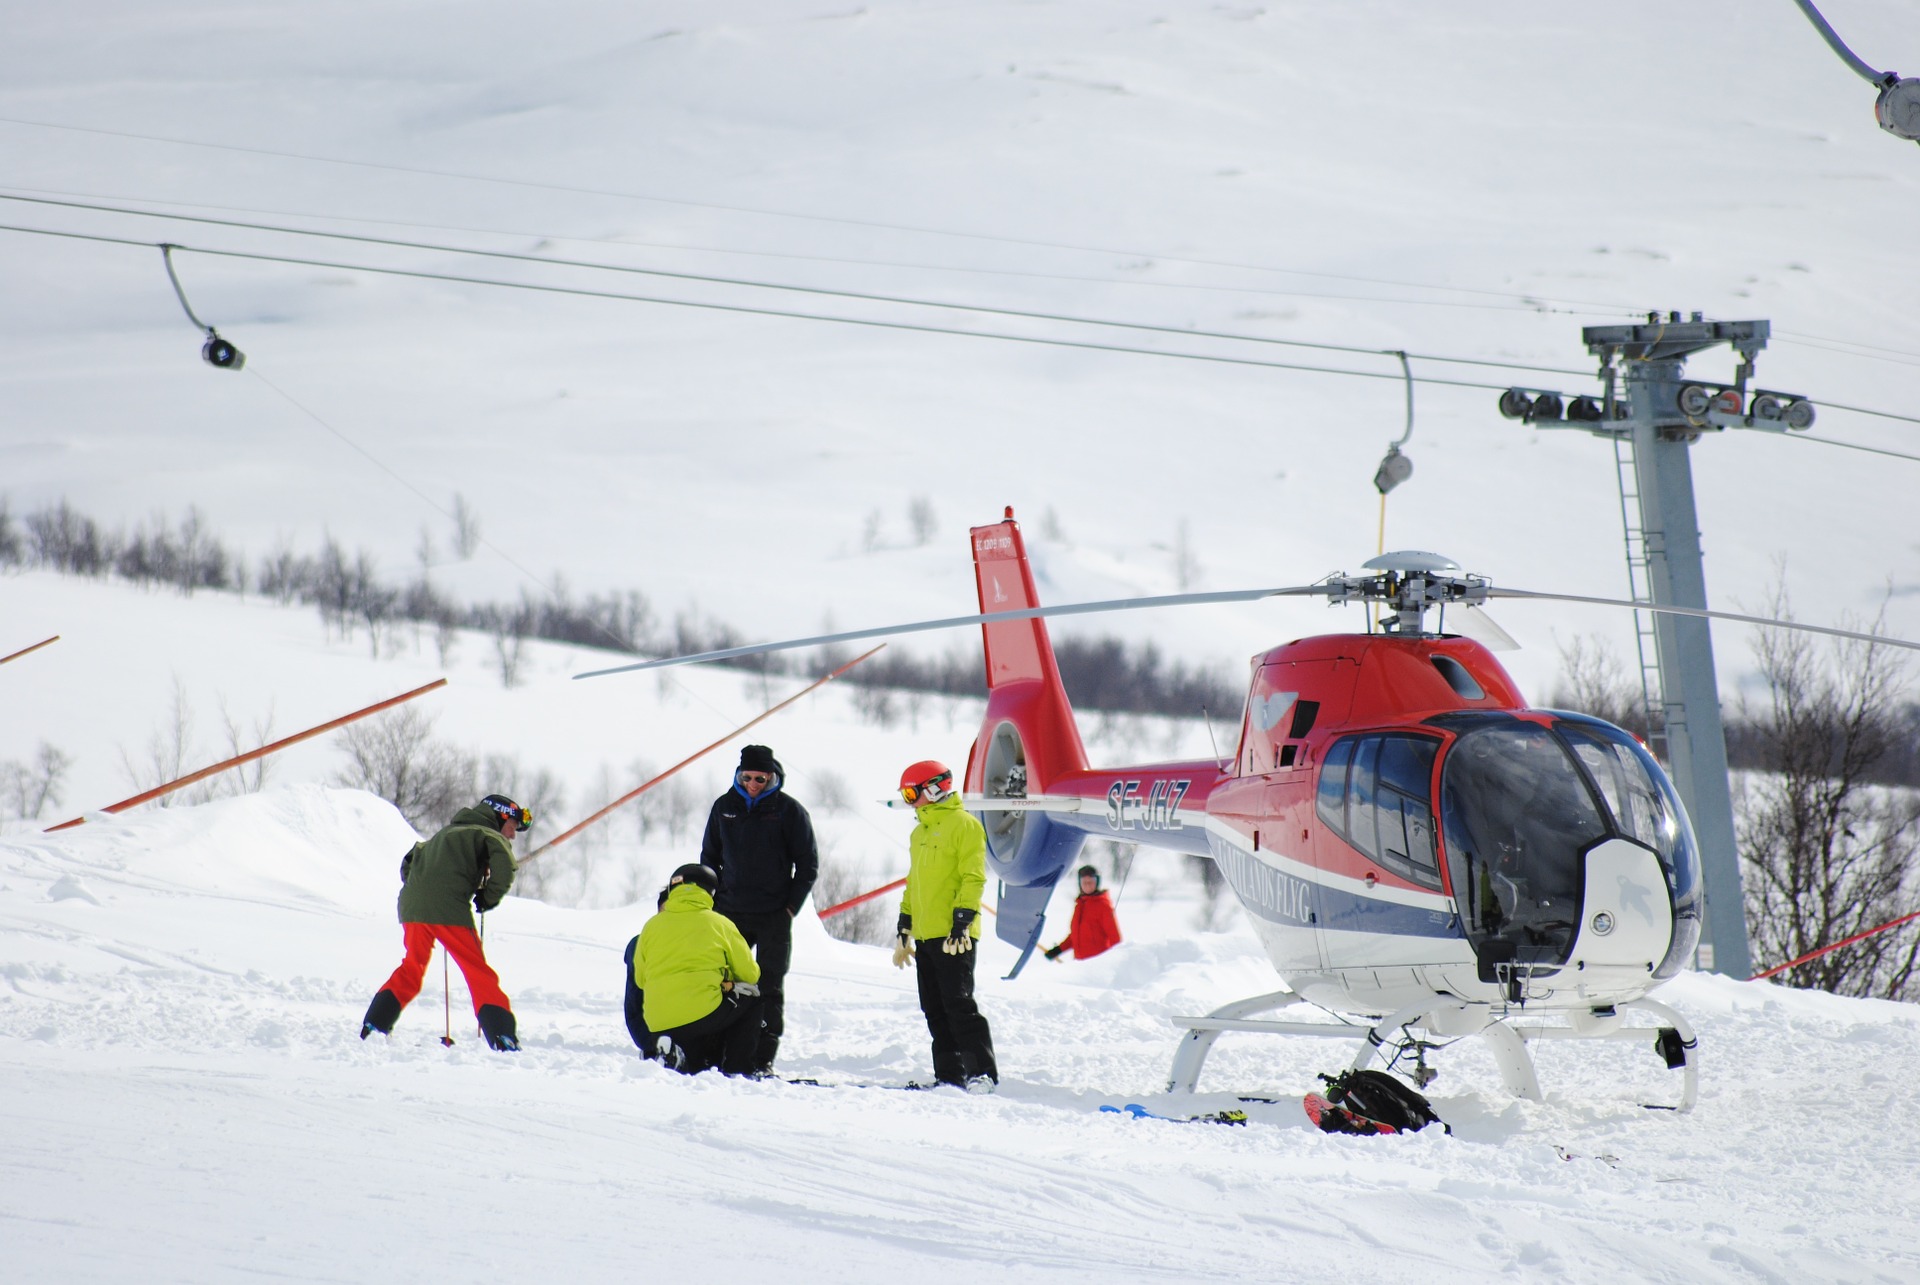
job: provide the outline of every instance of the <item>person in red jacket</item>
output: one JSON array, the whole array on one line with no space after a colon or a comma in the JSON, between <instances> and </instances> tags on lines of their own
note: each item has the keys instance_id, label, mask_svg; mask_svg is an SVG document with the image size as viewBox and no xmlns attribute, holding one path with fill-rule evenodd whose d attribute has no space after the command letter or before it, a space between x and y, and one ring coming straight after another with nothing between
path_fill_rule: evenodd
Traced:
<instances>
[{"instance_id":1,"label":"person in red jacket","mask_svg":"<svg viewBox=\"0 0 1920 1285\"><path fill-rule=\"evenodd\" d=\"M1089 959L1120 943L1121 935L1108 893L1100 887L1100 876L1094 866L1080 866L1078 873L1080 893L1076 900L1067 937L1044 953L1048 959L1057 962L1063 953L1071 950L1077 959Z\"/></svg>"}]
</instances>

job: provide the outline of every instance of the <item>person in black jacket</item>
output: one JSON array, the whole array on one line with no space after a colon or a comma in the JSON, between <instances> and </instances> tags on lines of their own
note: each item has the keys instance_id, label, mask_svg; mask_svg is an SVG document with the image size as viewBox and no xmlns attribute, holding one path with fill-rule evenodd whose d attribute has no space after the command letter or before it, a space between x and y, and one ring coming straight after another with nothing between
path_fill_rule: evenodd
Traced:
<instances>
[{"instance_id":1,"label":"person in black jacket","mask_svg":"<svg viewBox=\"0 0 1920 1285\"><path fill-rule=\"evenodd\" d=\"M733 922L753 949L762 974L759 982L764 1029L758 1047L755 1071L770 1071L783 1033L784 979L791 959L792 921L804 904L818 875L818 855L810 818L805 808L783 791L784 771L768 746L743 746L733 787L713 803L704 834L700 862L718 871L720 882L714 908Z\"/></svg>"}]
</instances>

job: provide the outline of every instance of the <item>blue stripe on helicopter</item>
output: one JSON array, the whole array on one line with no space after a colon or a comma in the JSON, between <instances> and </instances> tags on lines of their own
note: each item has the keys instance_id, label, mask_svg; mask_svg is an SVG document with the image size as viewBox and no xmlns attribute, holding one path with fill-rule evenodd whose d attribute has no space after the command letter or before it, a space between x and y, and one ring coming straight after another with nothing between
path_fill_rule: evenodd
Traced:
<instances>
[{"instance_id":1,"label":"blue stripe on helicopter","mask_svg":"<svg viewBox=\"0 0 1920 1285\"><path fill-rule=\"evenodd\" d=\"M1413 937L1450 938L1460 935L1456 916L1444 909L1420 907L1334 888L1291 875L1256 859L1249 853L1216 837L1212 853L1244 908L1257 917L1280 925Z\"/></svg>"}]
</instances>

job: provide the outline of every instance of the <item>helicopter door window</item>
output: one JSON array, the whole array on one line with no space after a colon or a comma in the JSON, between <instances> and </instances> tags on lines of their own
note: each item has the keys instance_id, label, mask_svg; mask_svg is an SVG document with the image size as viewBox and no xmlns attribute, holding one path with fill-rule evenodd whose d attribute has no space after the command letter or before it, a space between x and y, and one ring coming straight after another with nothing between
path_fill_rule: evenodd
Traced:
<instances>
[{"instance_id":1,"label":"helicopter door window","mask_svg":"<svg viewBox=\"0 0 1920 1285\"><path fill-rule=\"evenodd\" d=\"M1376 778L1381 737L1364 737L1356 744L1350 777L1347 804L1347 837L1354 847L1371 858L1378 859L1380 846L1377 840L1376 809L1378 794Z\"/></svg>"},{"instance_id":2,"label":"helicopter door window","mask_svg":"<svg viewBox=\"0 0 1920 1285\"><path fill-rule=\"evenodd\" d=\"M1351 737L1337 742L1330 747L1323 761L1317 794L1317 811L1322 820L1344 834L1346 830L1345 803L1348 771L1355 742Z\"/></svg>"},{"instance_id":3,"label":"helicopter door window","mask_svg":"<svg viewBox=\"0 0 1920 1285\"><path fill-rule=\"evenodd\" d=\"M1436 889L1440 887L1429 798L1435 743L1425 738L1402 736L1378 737L1380 745L1377 772L1377 820L1381 862L1417 882Z\"/></svg>"}]
</instances>

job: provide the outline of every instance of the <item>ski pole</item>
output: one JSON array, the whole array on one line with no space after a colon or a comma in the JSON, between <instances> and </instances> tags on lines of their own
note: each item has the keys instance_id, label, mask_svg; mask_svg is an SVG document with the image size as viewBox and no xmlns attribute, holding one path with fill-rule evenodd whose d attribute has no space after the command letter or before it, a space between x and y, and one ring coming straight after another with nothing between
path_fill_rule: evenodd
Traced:
<instances>
[{"instance_id":1,"label":"ski pole","mask_svg":"<svg viewBox=\"0 0 1920 1285\"><path fill-rule=\"evenodd\" d=\"M452 1047L455 1042L451 1035L450 1022L450 982L446 948L443 943L442 948L443 976L443 1011L445 1024L444 1033L441 1041L444 1047Z\"/></svg>"}]
</instances>

